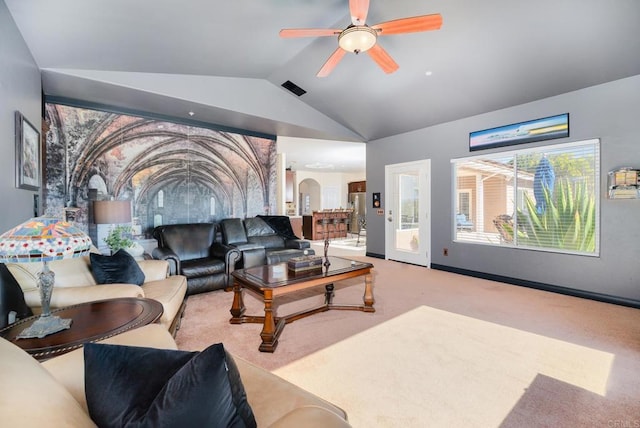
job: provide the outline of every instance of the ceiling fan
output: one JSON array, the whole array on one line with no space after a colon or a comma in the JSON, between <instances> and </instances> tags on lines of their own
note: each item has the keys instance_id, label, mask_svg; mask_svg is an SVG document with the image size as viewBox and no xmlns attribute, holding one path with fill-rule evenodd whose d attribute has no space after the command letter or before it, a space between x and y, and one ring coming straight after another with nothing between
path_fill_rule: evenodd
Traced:
<instances>
[{"instance_id":1,"label":"ceiling fan","mask_svg":"<svg viewBox=\"0 0 640 428\"><path fill-rule=\"evenodd\" d=\"M349 6L352 24L343 30L339 29L282 29L279 34L284 38L331 36L338 36L338 47L325 63L317 74L317 77L325 77L329 75L348 51L356 54L367 52L372 59L378 64L385 73L392 73L400 67L391 57L377 42L377 36L436 30L442 26L442 18L440 14L434 14L410 17L385 22L369 26L365 24L369 8L369 0L349 0Z\"/></svg>"}]
</instances>

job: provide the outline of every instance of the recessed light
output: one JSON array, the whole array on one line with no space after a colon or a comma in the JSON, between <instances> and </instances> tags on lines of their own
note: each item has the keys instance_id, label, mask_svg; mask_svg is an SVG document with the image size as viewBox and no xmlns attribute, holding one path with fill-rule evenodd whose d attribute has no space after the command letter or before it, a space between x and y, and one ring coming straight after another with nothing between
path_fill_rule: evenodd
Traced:
<instances>
[{"instance_id":1,"label":"recessed light","mask_svg":"<svg viewBox=\"0 0 640 428\"><path fill-rule=\"evenodd\" d=\"M190 111L187 113L191 116L194 116L196 114L192 111Z\"/></svg>"},{"instance_id":2,"label":"recessed light","mask_svg":"<svg viewBox=\"0 0 640 428\"><path fill-rule=\"evenodd\" d=\"M428 70L425 72L426 77L427 76L431 76L433 74L432 71Z\"/></svg>"}]
</instances>

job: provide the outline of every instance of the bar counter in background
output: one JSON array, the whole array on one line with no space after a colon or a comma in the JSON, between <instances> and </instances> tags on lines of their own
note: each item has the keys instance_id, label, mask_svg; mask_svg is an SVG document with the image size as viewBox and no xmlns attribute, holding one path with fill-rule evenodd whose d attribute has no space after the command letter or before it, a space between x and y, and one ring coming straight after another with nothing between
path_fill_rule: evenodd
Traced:
<instances>
[{"instance_id":1,"label":"bar counter in background","mask_svg":"<svg viewBox=\"0 0 640 428\"><path fill-rule=\"evenodd\" d=\"M303 221L302 226L304 238L312 240L323 240L325 237L325 229L329 239L343 238L347 237L348 224L351 220L351 216L352 210L344 209L346 210L335 210L315 211L310 215L306 215L302 216Z\"/></svg>"}]
</instances>

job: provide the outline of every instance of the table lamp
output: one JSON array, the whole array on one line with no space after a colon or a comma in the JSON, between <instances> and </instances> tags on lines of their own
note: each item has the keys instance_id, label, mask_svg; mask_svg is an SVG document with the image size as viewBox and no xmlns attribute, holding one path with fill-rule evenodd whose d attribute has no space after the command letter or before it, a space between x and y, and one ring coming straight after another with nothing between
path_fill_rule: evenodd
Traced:
<instances>
[{"instance_id":1,"label":"table lamp","mask_svg":"<svg viewBox=\"0 0 640 428\"><path fill-rule=\"evenodd\" d=\"M97 200L93 202L94 206L94 220L96 224L116 224L129 223L132 221L131 210L131 202L127 200Z\"/></svg>"},{"instance_id":2,"label":"table lamp","mask_svg":"<svg viewBox=\"0 0 640 428\"><path fill-rule=\"evenodd\" d=\"M127 200L97 200L93 202L94 216L94 223L98 225L109 225L110 230L115 230L111 227L115 224L121 225L119 224L131 223L132 219L131 212L131 202ZM98 243L96 244L103 253L105 249L103 242L104 242L104 235L98 231L97 236Z\"/></svg>"},{"instance_id":3,"label":"table lamp","mask_svg":"<svg viewBox=\"0 0 640 428\"><path fill-rule=\"evenodd\" d=\"M91 239L80 229L68 222L59 219L48 217L35 217L0 235L0 263L18 263L43 262L43 269L38 274L38 283L42 308L42 312L39 318L29 327L20 333L17 337L22 338L44 337L50 334L69 328L72 320L51 315L50 308L50 302L56 275L49 268L48 261L79 257L89 253L91 246Z\"/></svg>"}]
</instances>

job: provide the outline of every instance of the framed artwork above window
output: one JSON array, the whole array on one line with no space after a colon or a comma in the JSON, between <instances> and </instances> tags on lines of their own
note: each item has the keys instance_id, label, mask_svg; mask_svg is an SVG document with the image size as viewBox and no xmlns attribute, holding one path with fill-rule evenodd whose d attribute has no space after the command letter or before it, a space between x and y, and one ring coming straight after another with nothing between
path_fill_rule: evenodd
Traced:
<instances>
[{"instance_id":1,"label":"framed artwork above window","mask_svg":"<svg viewBox=\"0 0 640 428\"><path fill-rule=\"evenodd\" d=\"M569 137L569 113L502 126L479 131L471 132L469 139L469 149L472 151L504 146L527 143L558 138Z\"/></svg>"}]
</instances>

